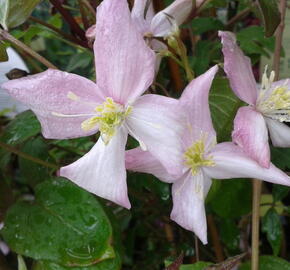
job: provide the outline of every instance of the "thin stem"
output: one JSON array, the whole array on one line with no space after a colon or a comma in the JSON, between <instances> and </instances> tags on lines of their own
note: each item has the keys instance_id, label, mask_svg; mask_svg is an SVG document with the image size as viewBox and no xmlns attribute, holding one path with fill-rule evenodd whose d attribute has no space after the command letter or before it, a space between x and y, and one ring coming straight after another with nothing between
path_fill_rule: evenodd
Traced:
<instances>
[{"instance_id":1,"label":"thin stem","mask_svg":"<svg viewBox=\"0 0 290 270\"><path fill-rule=\"evenodd\" d=\"M12 146L6 144L2 142L0 142L0 147L4 149L9 152L11 152L23 158L31 161L35 163L37 163L43 166L57 170L60 168L56 165L45 161L20 151Z\"/></svg>"},{"instance_id":2,"label":"thin stem","mask_svg":"<svg viewBox=\"0 0 290 270\"><path fill-rule=\"evenodd\" d=\"M95 10L89 2L88 0L80 0L80 2L82 2L87 8L93 16L94 17L96 17L96 11Z\"/></svg>"},{"instance_id":3,"label":"thin stem","mask_svg":"<svg viewBox=\"0 0 290 270\"><path fill-rule=\"evenodd\" d=\"M228 21L226 25L227 28L243 18L249 13L251 12L252 8L254 5L253 3L251 6L246 8L237 14Z\"/></svg>"},{"instance_id":4,"label":"thin stem","mask_svg":"<svg viewBox=\"0 0 290 270\"><path fill-rule=\"evenodd\" d=\"M199 246L199 241L197 236L195 235L194 234L195 246L195 252L196 262L199 262L200 261Z\"/></svg>"},{"instance_id":5,"label":"thin stem","mask_svg":"<svg viewBox=\"0 0 290 270\"><path fill-rule=\"evenodd\" d=\"M278 80L280 71L280 63L281 51L282 47L283 33L285 26L285 17L287 1L285 0L280 0L280 4L281 20L280 24L276 32L276 36L275 49L273 63L273 69L275 72L275 80Z\"/></svg>"},{"instance_id":6,"label":"thin stem","mask_svg":"<svg viewBox=\"0 0 290 270\"><path fill-rule=\"evenodd\" d=\"M17 47L21 49L40 62L48 68L57 69L57 67L43 57L26 45L12 36L7 31L0 29L0 39L2 38L5 40L10 42Z\"/></svg>"},{"instance_id":7,"label":"thin stem","mask_svg":"<svg viewBox=\"0 0 290 270\"><path fill-rule=\"evenodd\" d=\"M259 270L259 231L260 211L260 201L261 197L262 181L261 181L257 179L253 179L253 192L252 213L252 247L251 266L251 270Z\"/></svg>"}]
</instances>

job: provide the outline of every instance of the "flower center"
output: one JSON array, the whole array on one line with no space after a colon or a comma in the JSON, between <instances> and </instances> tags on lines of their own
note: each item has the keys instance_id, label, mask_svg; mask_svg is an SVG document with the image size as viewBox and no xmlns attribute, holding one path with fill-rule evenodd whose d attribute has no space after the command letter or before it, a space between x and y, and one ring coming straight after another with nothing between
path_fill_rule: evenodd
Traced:
<instances>
[{"instance_id":1,"label":"flower center","mask_svg":"<svg viewBox=\"0 0 290 270\"><path fill-rule=\"evenodd\" d=\"M117 127L121 125L125 118L129 115L132 110L132 107L123 108L125 107L115 102L114 103L113 99L108 97L105 102L95 108L96 115L91 117L83 122L82 122L81 126L84 131L88 131L94 129L96 125L98 125L101 136L106 145L115 134Z\"/></svg>"},{"instance_id":2,"label":"flower center","mask_svg":"<svg viewBox=\"0 0 290 270\"><path fill-rule=\"evenodd\" d=\"M185 165L191 169L192 175L196 175L198 171L199 168L205 166L215 166L215 164L210 155L206 156L205 153L205 141L204 139L200 139L192 144L193 145L189 147L184 154Z\"/></svg>"},{"instance_id":3,"label":"flower center","mask_svg":"<svg viewBox=\"0 0 290 270\"><path fill-rule=\"evenodd\" d=\"M277 120L281 122L286 121L290 121L290 92L287 85L287 80L285 83L273 88L272 85L274 78L275 74L272 70L269 79L266 74L267 69L265 69L262 80L262 85L258 99L257 106L258 110L262 112L266 116L273 119Z\"/></svg>"}]
</instances>

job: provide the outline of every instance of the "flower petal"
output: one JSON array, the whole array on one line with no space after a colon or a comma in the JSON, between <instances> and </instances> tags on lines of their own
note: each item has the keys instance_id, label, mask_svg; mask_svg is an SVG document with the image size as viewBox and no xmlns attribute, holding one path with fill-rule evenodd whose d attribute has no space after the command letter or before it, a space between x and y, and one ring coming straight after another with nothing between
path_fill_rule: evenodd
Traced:
<instances>
[{"instance_id":1,"label":"flower petal","mask_svg":"<svg viewBox=\"0 0 290 270\"><path fill-rule=\"evenodd\" d=\"M270 163L270 152L268 140L268 133L266 124L264 118L262 114L252 109L252 108L248 106L246 107L241 107L238 111L236 116L234 120L234 130L232 133L232 138L234 142L244 149L245 152L262 166L268 168Z\"/></svg>"},{"instance_id":2,"label":"flower petal","mask_svg":"<svg viewBox=\"0 0 290 270\"><path fill-rule=\"evenodd\" d=\"M163 10L157 13L152 20L151 25L151 30L155 37L164 37L170 35L172 30L174 26L174 24L180 25L186 20L190 13L192 9L193 5L193 1L191 0L175 0L173 3Z\"/></svg>"},{"instance_id":3,"label":"flower petal","mask_svg":"<svg viewBox=\"0 0 290 270\"><path fill-rule=\"evenodd\" d=\"M153 5L151 0L135 0L134 3L131 14L132 18L132 19L136 24L140 32L143 34L148 31L150 31L150 25L151 21L155 14L154 11ZM147 4L148 2L149 6L147 8Z\"/></svg>"},{"instance_id":4,"label":"flower petal","mask_svg":"<svg viewBox=\"0 0 290 270\"><path fill-rule=\"evenodd\" d=\"M209 106L208 98L213 78L218 70L218 66L214 66L205 73L198 77L192 81L190 83L183 92L183 93L180 99L180 102L183 108L186 108L188 115L188 120L191 127L191 141L194 141L200 139L201 133L207 133L211 137L215 137L216 133L213 127L211 117Z\"/></svg>"},{"instance_id":5,"label":"flower petal","mask_svg":"<svg viewBox=\"0 0 290 270\"><path fill-rule=\"evenodd\" d=\"M284 173L276 167L271 163L270 164L269 168L260 167L259 164L249 157L241 148L237 146L232 143L221 143L216 146L211 153L214 161L216 165L212 167L204 167L203 169L206 174L213 178L218 179L222 179L239 178L243 177L248 178L254 178L270 182L272 183L285 185L290 186L290 177Z\"/></svg>"},{"instance_id":6,"label":"flower petal","mask_svg":"<svg viewBox=\"0 0 290 270\"><path fill-rule=\"evenodd\" d=\"M144 95L137 100L133 105L133 109L131 113L127 118L126 122L129 130L129 134L136 138L139 142L144 143L148 151L163 164L170 174L178 175L182 173L183 166L182 161L183 150L182 145L182 137L185 125L185 119L182 110L179 106L179 102L177 100L157 95Z\"/></svg>"},{"instance_id":7,"label":"flower petal","mask_svg":"<svg viewBox=\"0 0 290 270\"><path fill-rule=\"evenodd\" d=\"M63 117L52 115L55 113L68 115L89 114L93 113L95 108L99 103L103 102L103 98L95 83L83 77L73 74L51 69L33 76L28 76L23 78L9 81L1 85L14 98L22 102L35 112L42 126L42 132L45 138L60 139L79 137L90 135L98 131L96 129L86 133L81 127L81 123L88 118L88 116L78 117ZM69 94L75 95L73 98L68 98Z\"/></svg>"},{"instance_id":8,"label":"flower petal","mask_svg":"<svg viewBox=\"0 0 290 270\"><path fill-rule=\"evenodd\" d=\"M233 33L227 32L219 31L219 35L223 46L222 50L224 55L224 69L230 81L230 85L237 96L242 100L246 102L251 105L255 105L257 98L257 92L258 92L255 79L252 71L251 62L249 58L243 54L243 53L236 43L236 39Z\"/></svg>"},{"instance_id":9,"label":"flower petal","mask_svg":"<svg viewBox=\"0 0 290 270\"><path fill-rule=\"evenodd\" d=\"M269 130L269 132L271 139L273 145L277 147L290 147L290 127L287 126L287 125L276 120L275 120L265 117L266 122Z\"/></svg>"},{"instance_id":10,"label":"flower petal","mask_svg":"<svg viewBox=\"0 0 290 270\"><path fill-rule=\"evenodd\" d=\"M163 165L148 151L144 151L139 147L137 148L126 151L125 160L126 158L126 169L132 171L145 173L152 174L163 182L172 183L178 179L178 178L175 177L169 174Z\"/></svg>"},{"instance_id":11,"label":"flower petal","mask_svg":"<svg viewBox=\"0 0 290 270\"><path fill-rule=\"evenodd\" d=\"M208 192L211 185L211 179L205 175L202 171L199 171L197 175L193 176L189 173L181 180L174 183L172 187L173 205L173 209L171 213L171 219L186 229L194 232L204 244L207 244L207 229L206 216L204 204L204 200Z\"/></svg>"},{"instance_id":12,"label":"flower petal","mask_svg":"<svg viewBox=\"0 0 290 270\"><path fill-rule=\"evenodd\" d=\"M110 1L112 0L105 0L98 8L97 12L96 39L94 45L95 60L96 68L97 84L105 91L105 95L124 105L129 101L133 101L145 91L151 84L154 77L155 55L153 51L147 46L136 26L132 21L128 5L126 0Z\"/></svg>"},{"instance_id":13,"label":"flower petal","mask_svg":"<svg viewBox=\"0 0 290 270\"><path fill-rule=\"evenodd\" d=\"M62 167L60 171L60 175L69 179L81 187L88 191L122 206L129 209L131 206L128 198L126 181L125 158L125 147L127 139L127 132L122 126L106 146L100 137L98 141L92 149L84 156L75 162L65 167Z\"/></svg>"}]
</instances>

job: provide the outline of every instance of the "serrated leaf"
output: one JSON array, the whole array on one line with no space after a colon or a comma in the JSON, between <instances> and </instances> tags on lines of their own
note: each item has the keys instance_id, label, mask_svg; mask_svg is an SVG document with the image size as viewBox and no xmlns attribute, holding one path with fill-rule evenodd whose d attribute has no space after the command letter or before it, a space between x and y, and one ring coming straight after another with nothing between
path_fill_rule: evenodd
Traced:
<instances>
[{"instance_id":1,"label":"serrated leaf","mask_svg":"<svg viewBox=\"0 0 290 270\"><path fill-rule=\"evenodd\" d=\"M8 211L4 223L4 227L1 233L11 249L15 252L22 255L30 257L36 260L48 260L66 266L87 266L115 257L114 251L110 243L112 239L112 229L109 221L101 206L93 195L85 191L63 178L56 178L50 181L46 181L36 187L35 194L35 200L31 202L20 201L13 205Z\"/></svg>"},{"instance_id":2,"label":"serrated leaf","mask_svg":"<svg viewBox=\"0 0 290 270\"><path fill-rule=\"evenodd\" d=\"M261 256L259 260L259 269L262 270L290 270L290 263L283 259L278 257L270 256ZM245 263L239 267L239 270L251 270L251 266L250 262L246 262L248 263Z\"/></svg>"},{"instance_id":3,"label":"serrated leaf","mask_svg":"<svg viewBox=\"0 0 290 270\"><path fill-rule=\"evenodd\" d=\"M41 0L0 0L0 23L3 27L3 28L7 30L14 27L18 26L25 22L32 12L36 6Z\"/></svg>"},{"instance_id":4,"label":"serrated leaf","mask_svg":"<svg viewBox=\"0 0 290 270\"><path fill-rule=\"evenodd\" d=\"M37 135L41 130L40 124L37 119L35 115L30 111L26 111L22 113L17 115L16 118L11 121L6 127L0 136L0 140L5 143L8 144L14 145L22 143L31 137Z\"/></svg>"},{"instance_id":5,"label":"serrated leaf","mask_svg":"<svg viewBox=\"0 0 290 270\"><path fill-rule=\"evenodd\" d=\"M256 1L258 2L260 9L263 21L263 23L265 27L265 36L268 37L272 36L279 25L281 21L281 16L280 14L278 5L278 1L274 0L260 0Z\"/></svg>"},{"instance_id":6,"label":"serrated leaf","mask_svg":"<svg viewBox=\"0 0 290 270\"><path fill-rule=\"evenodd\" d=\"M280 219L280 217L274 208L270 208L266 214L262 219L262 231L267 234L267 238L273 250L273 254L277 256L279 252L281 247L282 237L282 227Z\"/></svg>"},{"instance_id":7,"label":"serrated leaf","mask_svg":"<svg viewBox=\"0 0 290 270\"><path fill-rule=\"evenodd\" d=\"M217 132L218 141L224 141L230 139L231 132L232 130L233 120L238 109L243 103L235 96L230 87L227 79L219 77L217 77L213 82L209 97L209 101L211 112L212 119L214 127Z\"/></svg>"},{"instance_id":8,"label":"serrated leaf","mask_svg":"<svg viewBox=\"0 0 290 270\"><path fill-rule=\"evenodd\" d=\"M0 62L4 62L8 61L8 55L6 51L6 48L2 42L0 42Z\"/></svg>"}]
</instances>

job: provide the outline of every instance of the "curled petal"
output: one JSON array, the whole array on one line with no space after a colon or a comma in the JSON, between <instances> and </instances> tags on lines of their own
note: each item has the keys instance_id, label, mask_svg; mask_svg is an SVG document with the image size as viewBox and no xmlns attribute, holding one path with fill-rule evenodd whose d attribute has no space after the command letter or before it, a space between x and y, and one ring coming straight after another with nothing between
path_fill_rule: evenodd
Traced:
<instances>
[{"instance_id":1,"label":"curled petal","mask_svg":"<svg viewBox=\"0 0 290 270\"><path fill-rule=\"evenodd\" d=\"M197 175L193 176L190 172L180 180L174 183L172 188L173 204L173 209L171 213L171 219L186 229L194 232L204 244L207 244L207 229L206 216L204 204L204 201L207 194L211 185L211 179L205 175L202 171L199 171Z\"/></svg>"},{"instance_id":2,"label":"curled petal","mask_svg":"<svg viewBox=\"0 0 290 270\"><path fill-rule=\"evenodd\" d=\"M203 168L206 174L213 178L218 179L245 178L254 178L270 182L272 183L285 185L290 186L290 177L284 173L276 167L271 163L270 164L269 168L260 167L259 164L252 159L239 147L232 143L221 143L216 146L212 152L214 163L215 161L215 166L211 167L207 167Z\"/></svg>"},{"instance_id":3,"label":"curled petal","mask_svg":"<svg viewBox=\"0 0 290 270\"><path fill-rule=\"evenodd\" d=\"M205 73L192 81L190 83L186 88L181 96L180 101L182 108L186 109L188 114L188 121L191 127L189 132L191 133L191 141L194 141L200 139L201 133L207 133L211 138L216 137L216 133L213 127L211 117L208 100L209 92L213 80L215 75L218 70L218 66L214 66Z\"/></svg>"},{"instance_id":4,"label":"curled petal","mask_svg":"<svg viewBox=\"0 0 290 270\"><path fill-rule=\"evenodd\" d=\"M249 58L245 56L239 47L236 43L236 39L233 33L227 32L219 31L219 35L221 38L223 47L222 49L224 56L224 69L230 81L231 86L236 95L242 100L246 102L251 105L255 105L257 98L257 88L255 79L252 70L251 66L251 62Z\"/></svg>"},{"instance_id":5,"label":"curled petal","mask_svg":"<svg viewBox=\"0 0 290 270\"><path fill-rule=\"evenodd\" d=\"M86 136L95 133L97 129L92 130L88 132L84 131L81 127L81 123L89 117L87 116L65 117L55 116L55 113L59 114L70 115L92 114L95 108L99 103L103 102L103 98L95 83L83 77L73 74L51 69L33 76L28 76L23 78L9 81L1 86L13 97L22 102L35 112L41 124L44 137L54 139L62 139Z\"/></svg>"},{"instance_id":6,"label":"curled petal","mask_svg":"<svg viewBox=\"0 0 290 270\"><path fill-rule=\"evenodd\" d=\"M177 180L177 178L169 174L163 165L148 151L143 151L140 147L126 151L125 160L126 158L126 169L132 171L145 173L152 174L163 182L172 183Z\"/></svg>"},{"instance_id":7,"label":"curled petal","mask_svg":"<svg viewBox=\"0 0 290 270\"><path fill-rule=\"evenodd\" d=\"M108 97L112 97L114 101L123 104L123 105L133 101L145 91L151 84L154 78L155 54L146 44L142 36L135 25L132 21L127 1L125 0L112 1L106 0L97 9L96 39L94 45L95 60L97 81L98 85L104 90L104 94Z\"/></svg>"},{"instance_id":8,"label":"curled petal","mask_svg":"<svg viewBox=\"0 0 290 270\"><path fill-rule=\"evenodd\" d=\"M265 117L266 122L269 130L269 132L271 139L273 145L277 147L290 147L290 127L287 126L287 125L276 120L273 120L269 118Z\"/></svg>"},{"instance_id":9,"label":"curled petal","mask_svg":"<svg viewBox=\"0 0 290 270\"><path fill-rule=\"evenodd\" d=\"M182 173L182 156L183 152L182 143L182 135L184 130L185 122L184 116L177 100L157 95L144 95L133 104L133 109L130 115L128 116L126 121L130 135L136 138L141 144L140 146L147 149L150 153L162 163L170 174L179 175Z\"/></svg>"},{"instance_id":10,"label":"curled petal","mask_svg":"<svg viewBox=\"0 0 290 270\"><path fill-rule=\"evenodd\" d=\"M125 164L125 147L127 139L127 132L122 126L106 146L100 137L98 141L92 149L84 156L75 162L65 167L62 167L60 171L60 175L69 179L73 182L86 190L99 196L114 202L126 208L131 208L127 193L126 175Z\"/></svg>"},{"instance_id":11,"label":"curled petal","mask_svg":"<svg viewBox=\"0 0 290 270\"><path fill-rule=\"evenodd\" d=\"M170 35L174 27L174 24L178 26L180 25L186 20L190 13L192 9L193 5L193 1L191 0L175 0L172 4L163 10L156 14L152 20L151 25L151 31L153 32L154 36L160 37L164 37Z\"/></svg>"},{"instance_id":12,"label":"curled petal","mask_svg":"<svg viewBox=\"0 0 290 270\"><path fill-rule=\"evenodd\" d=\"M234 121L234 130L232 134L232 138L234 142L238 144L247 153L262 166L268 168L270 163L270 152L268 140L268 132L266 124L264 118L262 114L252 109L252 108L248 106L246 107L241 107L238 111Z\"/></svg>"}]
</instances>

